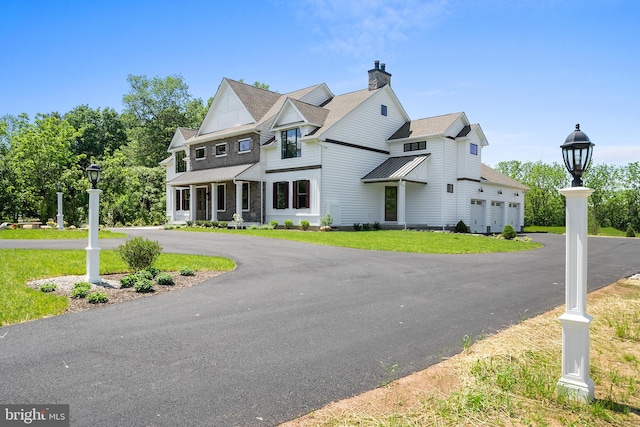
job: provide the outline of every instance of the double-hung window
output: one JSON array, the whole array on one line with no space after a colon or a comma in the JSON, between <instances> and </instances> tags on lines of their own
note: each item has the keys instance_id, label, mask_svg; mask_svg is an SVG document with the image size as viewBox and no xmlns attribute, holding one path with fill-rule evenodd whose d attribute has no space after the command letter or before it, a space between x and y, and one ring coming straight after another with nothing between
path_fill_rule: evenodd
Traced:
<instances>
[{"instance_id":1,"label":"double-hung window","mask_svg":"<svg viewBox=\"0 0 640 427\"><path fill-rule=\"evenodd\" d=\"M178 173L185 172L186 170L186 162L185 160L186 154L184 151L180 150L180 151L175 152L175 172Z\"/></svg>"},{"instance_id":2,"label":"double-hung window","mask_svg":"<svg viewBox=\"0 0 640 427\"><path fill-rule=\"evenodd\" d=\"M301 157L301 133L299 128L286 130L281 132L281 159L290 158Z\"/></svg>"},{"instance_id":3,"label":"double-hung window","mask_svg":"<svg viewBox=\"0 0 640 427\"><path fill-rule=\"evenodd\" d=\"M294 190L293 201L294 205L293 206L294 209L302 209L310 207L310 180L298 180L294 181L294 185L293 190Z\"/></svg>"},{"instance_id":4,"label":"double-hung window","mask_svg":"<svg viewBox=\"0 0 640 427\"><path fill-rule=\"evenodd\" d=\"M273 209L288 209L289 191L289 183L285 181L280 182L273 182Z\"/></svg>"}]
</instances>

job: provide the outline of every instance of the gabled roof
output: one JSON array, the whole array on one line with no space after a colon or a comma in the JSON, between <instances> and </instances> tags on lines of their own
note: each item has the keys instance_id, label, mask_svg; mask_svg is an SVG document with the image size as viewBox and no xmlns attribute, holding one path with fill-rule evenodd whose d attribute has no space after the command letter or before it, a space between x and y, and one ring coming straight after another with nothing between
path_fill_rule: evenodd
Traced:
<instances>
[{"instance_id":1,"label":"gabled roof","mask_svg":"<svg viewBox=\"0 0 640 427\"><path fill-rule=\"evenodd\" d=\"M226 78L222 79L227 82L231 88L254 119L256 123L262 119L263 117L276 102L280 99L281 95L267 90Z\"/></svg>"},{"instance_id":2,"label":"gabled roof","mask_svg":"<svg viewBox=\"0 0 640 427\"><path fill-rule=\"evenodd\" d=\"M279 124L279 117L281 117L288 106L292 106L302 115L301 119L308 123L320 126L323 125L329 112L329 110L325 108L313 105L291 98L287 98L280 111L270 122L272 123L270 127L271 128L275 127L278 122Z\"/></svg>"},{"instance_id":3,"label":"gabled roof","mask_svg":"<svg viewBox=\"0 0 640 427\"><path fill-rule=\"evenodd\" d=\"M331 127L361 104L367 99L383 88L373 91L366 89L336 96L323 106L323 108L329 111L322 127L312 133L316 138L320 136Z\"/></svg>"},{"instance_id":4,"label":"gabled roof","mask_svg":"<svg viewBox=\"0 0 640 427\"><path fill-rule=\"evenodd\" d=\"M444 115L420 119L407 122L394 133L388 140L393 140L418 137L424 137L444 134L464 113L459 112Z\"/></svg>"},{"instance_id":5,"label":"gabled roof","mask_svg":"<svg viewBox=\"0 0 640 427\"><path fill-rule=\"evenodd\" d=\"M481 176L482 180L488 183L502 185L513 188L524 190L528 190L529 188L521 183L482 163L481 166Z\"/></svg>"},{"instance_id":6,"label":"gabled roof","mask_svg":"<svg viewBox=\"0 0 640 427\"><path fill-rule=\"evenodd\" d=\"M360 180L366 183L386 181L396 181L405 178L419 165L431 155L428 152L427 154L397 157L393 157L386 160L381 164L362 178Z\"/></svg>"},{"instance_id":7,"label":"gabled roof","mask_svg":"<svg viewBox=\"0 0 640 427\"><path fill-rule=\"evenodd\" d=\"M179 148L184 145L185 141L193 137L197 134L198 130L194 129L186 128L182 127L178 127L172 139L167 151L171 151L173 149Z\"/></svg>"}]
</instances>

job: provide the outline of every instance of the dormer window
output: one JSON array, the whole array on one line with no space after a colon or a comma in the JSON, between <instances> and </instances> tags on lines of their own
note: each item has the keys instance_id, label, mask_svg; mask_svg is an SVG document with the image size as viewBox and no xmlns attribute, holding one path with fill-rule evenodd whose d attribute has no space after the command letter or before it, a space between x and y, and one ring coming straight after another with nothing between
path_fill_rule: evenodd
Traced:
<instances>
[{"instance_id":1,"label":"dormer window","mask_svg":"<svg viewBox=\"0 0 640 427\"><path fill-rule=\"evenodd\" d=\"M286 130L281 132L281 159L301 157L301 133L299 128Z\"/></svg>"}]
</instances>

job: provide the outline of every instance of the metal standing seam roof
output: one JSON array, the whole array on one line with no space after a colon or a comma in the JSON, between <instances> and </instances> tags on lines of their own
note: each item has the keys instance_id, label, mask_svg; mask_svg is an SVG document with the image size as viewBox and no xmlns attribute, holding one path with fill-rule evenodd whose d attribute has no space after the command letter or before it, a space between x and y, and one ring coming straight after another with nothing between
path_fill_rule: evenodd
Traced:
<instances>
[{"instance_id":1,"label":"metal standing seam roof","mask_svg":"<svg viewBox=\"0 0 640 427\"><path fill-rule=\"evenodd\" d=\"M183 173L167 183L173 186L186 185L225 181L232 180L245 171L257 163L252 163L250 164L246 164L233 166L214 168L192 171L188 171Z\"/></svg>"},{"instance_id":2,"label":"metal standing seam roof","mask_svg":"<svg viewBox=\"0 0 640 427\"><path fill-rule=\"evenodd\" d=\"M428 153L426 154L409 156L393 157L386 160L381 164L362 178L360 179L364 182L372 182L390 180L399 180L405 177L432 154Z\"/></svg>"}]
</instances>

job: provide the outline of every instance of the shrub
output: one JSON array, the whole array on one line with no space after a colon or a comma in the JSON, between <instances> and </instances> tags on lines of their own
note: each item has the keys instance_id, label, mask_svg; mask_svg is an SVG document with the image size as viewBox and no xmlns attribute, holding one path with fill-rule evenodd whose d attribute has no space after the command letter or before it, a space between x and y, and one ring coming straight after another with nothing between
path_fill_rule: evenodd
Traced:
<instances>
[{"instance_id":1,"label":"shrub","mask_svg":"<svg viewBox=\"0 0 640 427\"><path fill-rule=\"evenodd\" d=\"M369 231L371 229L371 225L368 223L364 223L363 226L362 225L364 231Z\"/></svg>"},{"instance_id":2,"label":"shrub","mask_svg":"<svg viewBox=\"0 0 640 427\"><path fill-rule=\"evenodd\" d=\"M188 227L193 227L195 222L191 220L190 220L186 221L187 228Z\"/></svg>"},{"instance_id":3,"label":"shrub","mask_svg":"<svg viewBox=\"0 0 640 427\"><path fill-rule=\"evenodd\" d=\"M604 218L602 221L601 226L605 228L611 227L612 226L611 222L609 218Z\"/></svg>"},{"instance_id":4,"label":"shrub","mask_svg":"<svg viewBox=\"0 0 640 427\"><path fill-rule=\"evenodd\" d=\"M516 233L513 227L509 224L507 224L504 228L501 234L505 239L511 240L515 238L516 237Z\"/></svg>"},{"instance_id":5,"label":"shrub","mask_svg":"<svg viewBox=\"0 0 640 427\"><path fill-rule=\"evenodd\" d=\"M55 291L57 287L56 284L52 283L47 283L40 285L39 289L42 293L43 292L47 293Z\"/></svg>"},{"instance_id":6,"label":"shrub","mask_svg":"<svg viewBox=\"0 0 640 427\"><path fill-rule=\"evenodd\" d=\"M105 303L108 301L108 297L106 293L98 291L94 291L87 296L87 301L92 304Z\"/></svg>"},{"instance_id":7,"label":"shrub","mask_svg":"<svg viewBox=\"0 0 640 427\"><path fill-rule=\"evenodd\" d=\"M379 222L375 221L377 222L374 222L373 227L374 230L381 230L381 226Z\"/></svg>"},{"instance_id":8,"label":"shrub","mask_svg":"<svg viewBox=\"0 0 640 427\"><path fill-rule=\"evenodd\" d=\"M152 279L156 277L161 271L157 267L153 266L150 266L146 268L142 271L150 272L151 276Z\"/></svg>"},{"instance_id":9,"label":"shrub","mask_svg":"<svg viewBox=\"0 0 640 427\"><path fill-rule=\"evenodd\" d=\"M627 226L626 233L626 237L635 237L635 231L633 228L631 223L628 223Z\"/></svg>"},{"instance_id":10,"label":"shrub","mask_svg":"<svg viewBox=\"0 0 640 427\"><path fill-rule=\"evenodd\" d=\"M145 293L152 292L153 290L153 282L149 279L140 275L138 275L134 284L134 290L139 293Z\"/></svg>"},{"instance_id":11,"label":"shrub","mask_svg":"<svg viewBox=\"0 0 640 427\"><path fill-rule=\"evenodd\" d=\"M276 229L277 228L279 224L277 220L271 220L269 223L270 226L274 229Z\"/></svg>"},{"instance_id":12,"label":"shrub","mask_svg":"<svg viewBox=\"0 0 640 427\"><path fill-rule=\"evenodd\" d=\"M184 266L179 269L179 274L182 276L194 276L195 274L194 270L186 266Z\"/></svg>"},{"instance_id":13,"label":"shrub","mask_svg":"<svg viewBox=\"0 0 640 427\"><path fill-rule=\"evenodd\" d=\"M458 233L470 233L470 228L461 220L456 224L455 228L455 232Z\"/></svg>"},{"instance_id":14,"label":"shrub","mask_svg":"<svg viewBox=\"0 0 640 427\"><path fill-rule=\"evenodd\" d=\"M284 225L286 229L292 229L294 225L293 220L289 220L289 219L284 221Z\"/></svg>"},{"instance_id":15,"label":"shrub","mask_svg":"<svg viewBox=\"0 0 640 427\"><path fill-rule=\"evenodd\" d=\"M323 226L331 226L333 222L333 218L332 217L328 212L326 215L320 218L320 225Z\"/></svg>"},{"instance_id":16,"label":"shrub","mask_svg":"<svg viewBox=\"0 0 640 427\"><path fill-rule=\"evenodd\" d=\"M155 280L158 285L166 286L170 286L176 284L172 275L168 273L161 273L157 275Z\"/></svg>"},{"instance_id":17,"label":"shrub","mask_svg":"<svg viewBox=\"0 0 640 427\"><path fill-rule=\"evenodd\" d=\"M219 223L219 228L223 228L224 229L228 228L228 222L224 221L220 222Z\"/></svg>"},{"instance_id":18,"label":"shrub","mask_svg":"<svg viewBox=\"0 0 640 427\"><path fill-rule=\"evenodd\" d=\"M146 269L138 271L134 275L135 279L137 280L138 277L141 277L149 280L153 280L154 276L152 272Z\"/></svg>"},{"instance_id":19,"label":"shrub","mask_svg":"<svg viewBox=\"0 0 640 427\"><path fill-rule=\"evenodd\" d=\"M157 241L152 241L148 239L140 237L136 237L116 248L116 252L120 255L124 262L132 269L136 271L142 270L151 266L156 260L163 249Z\"/></svg>"},{"instance_id":20,"label":"shrub","mask_svg":"<svg viewBox=\"0 0 640 427\"><path fill-rule=\"evenodd\" d=\"M78 282L74 284L74 288L72 290L70 294L71 298L84 298L88 295L91 288L91 284L87 282Z\"/></svg>"},{"instance_id":21,"label":"shrub","mask_svg":"<svg viewBox=\"0 0 640 427\"><path fill-rule=\"evenodd\" d=\"M134 274L128 274L120 279L121 288L131 288L134 284L136 279L136 275Z\"/></svg>"},{"instance_id":22,"label":"shrub","mask_svg":"<svg viewBox=\"0 0 640 427\"><path fill-rule=\"evenodd\" d=\"M305 231L309 229L310 225L309 221L307 220L301 220L299 225L302 230Z\"/></svg>"},{"instance_id":23,"label":"shrub","mask_svg":"<svg viewBox=\"0 0 640 427\"><path fill-rule=\"evenodd\" d=\"M357 231L361 231L362 229L362 225L359 223L354 223L353 226L354 230Z\"/></svg>"}]
</instances>

